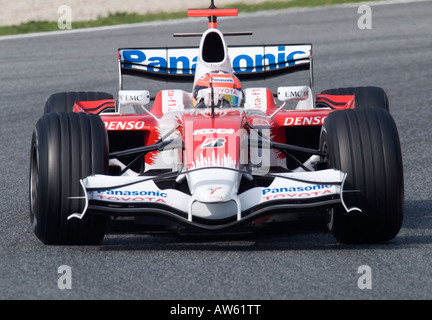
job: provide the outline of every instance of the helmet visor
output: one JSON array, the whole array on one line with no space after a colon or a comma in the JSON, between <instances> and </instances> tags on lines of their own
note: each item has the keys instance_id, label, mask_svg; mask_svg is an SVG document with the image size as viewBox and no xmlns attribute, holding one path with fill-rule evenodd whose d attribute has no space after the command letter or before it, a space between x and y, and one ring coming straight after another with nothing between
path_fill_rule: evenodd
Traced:
<instances>
[{"instance_id":1,"label":"helmet visor","mask_svg":"<svg viewBox=\"0 0 432 320\"><path fill-rule=\"evenodd\" d=\"M243 99L242 91L234 89L215 88L213 95L217 96L214 100L219 102L215 106L221 108L240 107ZM204 98L207 97L208 99L207 106L211 100L212 93L211 92L212 89L206 88L208 89L203 89L198 92L195 102L195 107L201 108L205 107Z\"/></svg>"},{"instance_id":2,"label":"helmet visor","mask_svg":"<svg viewBox=\"0 0 432 320\"><path fill-rule=\"evenodd\" d=\"M223 95L223 100L227 101L230 105L232 107L240 107L242 101L242 97L241 92L238 92L238 95L227 94Z\"/></svg>"}]
</instances>

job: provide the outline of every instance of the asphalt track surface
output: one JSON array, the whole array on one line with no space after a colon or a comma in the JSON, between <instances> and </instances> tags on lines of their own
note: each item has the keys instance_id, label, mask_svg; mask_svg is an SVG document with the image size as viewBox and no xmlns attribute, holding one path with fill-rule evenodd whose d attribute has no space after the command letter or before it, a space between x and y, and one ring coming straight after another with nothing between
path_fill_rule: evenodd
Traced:
<instances>
[{"instance_id":1,"label":"asphalt track surface","mask_svg":"<svg viewBox=\"0 0 432 320\"><path fill-rule=\"evenodd\" d=\"M316 92L329 88L371 85L383 87L389 96L391 112L398 127L403 151L405 186L405 217L402 229L394 240L376 245L341 245L329 234L318 217L311 217L268 232L235 237L213 238L141 233L129 234L120 232L108 234L100 246L44 246L32 233L29 218L28 188L29 152L32 130L43 111L43 105L50 94L62 91L89 90L116 93L118 89L116 51L118 47L197 44L197 38L180 39L171 37L174 32L193 32L205 30L206 19L102 30L58 33L54 35L30 36L0 39L0 299L122 299L167 300L212 299L221 300L244 299L248 300L359 299L432 299L432 172L431 168L432 70L432 3L427 2L372 6L372 30L360 30L357 23L360 16L356 6L325 8L252 15L218 20L221 31L254 31L253 37L229 38L229 43L255 44L313 42ZM72 271L72 290L60 290L58 267L69 265ZM372 289L359 289L359 266L369 265L372 277Z\"/></svg>"}]
</instances>

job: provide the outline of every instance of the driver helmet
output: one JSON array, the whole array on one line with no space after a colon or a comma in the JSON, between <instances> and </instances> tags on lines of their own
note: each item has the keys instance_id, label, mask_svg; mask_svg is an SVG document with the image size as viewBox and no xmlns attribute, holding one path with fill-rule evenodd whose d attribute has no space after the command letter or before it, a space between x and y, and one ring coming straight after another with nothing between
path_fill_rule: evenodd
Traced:
<instances>
[{"instance_id":1,"label":"driver helmet","mask_svg":"<svg viewBox=\"0 0 432 320\"><path fill-rule=\"evenodd\" d=\"M215 107L223 108L226 107L240 107L243 101L243 93L239 79L234 75L224 71L212 71L205 74L198 79L193 90L193 105L197 108L210 106L211 88L213 86L214 93Z\"/></svg>"}]
</instances>

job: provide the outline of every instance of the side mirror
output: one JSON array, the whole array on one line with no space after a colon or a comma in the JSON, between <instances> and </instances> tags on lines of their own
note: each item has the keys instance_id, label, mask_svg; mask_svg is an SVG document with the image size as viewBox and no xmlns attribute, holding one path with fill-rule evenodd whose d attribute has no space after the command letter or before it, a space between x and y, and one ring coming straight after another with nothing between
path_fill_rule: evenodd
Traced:
<instances>
[{"instance_id":1,"label":"side mirror","mask_svg":"<svg viewBox=\"0 0 432 320\"><path fill-rule=\"evenodd\" d=\"M139 106L143 107L149 103L150 101L150 94L148 90L120 90L118 94L118 101L119 113L125 113L124 111L129 109L134 106Z\"/></svg>"},{"instance_id":2,"label":"side mirror","mask_svg":"<svg viewBox=\"0 0 432 320\"><path fill-rule=\"evenodd\" d=\"M305 86L291 86L287 87L279 87L278 90L278 98L279 100L284 102L291 101L298 101L307 100L309 96L309 87Z\"/></svg>"}]
</instances>

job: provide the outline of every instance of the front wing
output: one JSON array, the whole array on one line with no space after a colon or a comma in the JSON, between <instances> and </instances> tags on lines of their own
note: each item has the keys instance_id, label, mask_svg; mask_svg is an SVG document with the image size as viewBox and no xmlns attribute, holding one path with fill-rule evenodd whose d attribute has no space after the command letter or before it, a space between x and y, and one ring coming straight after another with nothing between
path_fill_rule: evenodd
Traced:
<instances>
[{"instance_id":1,"label":"front wing","mask_svg":"<svg viewBox=\"0 0 432 320\"><path fill-rule=\"evenodd\" d=\"M348 208L343 199L343 188L347 173L332 169L322 170L323 171L279 173L272 176L273 180L269 186L251 188L234 196L232 201L220 202L198 203L193 195L174 189L160 189L155 182L162 177L148 177L144 176L132 177L93 175L81 180L81 184L85 193L84 197L79 197L85 199L85 206L83 212L71 214L68 219L77 218L82 220L86 213L93 213L117 216L137 216L154 215L170 219L179 223L207 231L221 231L241 225L276 211L280 214L314 210L342 205L347 212L356 211L362 211L357 207ZM217 222L211 218L211 211L218 206L222 210L232 210L232 219ZM71 202L77 197L70 197Z\"/></svg>"}]
</instances>

